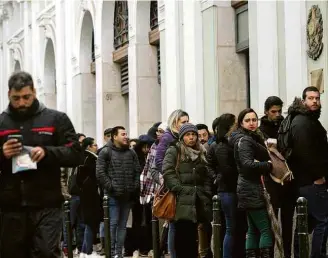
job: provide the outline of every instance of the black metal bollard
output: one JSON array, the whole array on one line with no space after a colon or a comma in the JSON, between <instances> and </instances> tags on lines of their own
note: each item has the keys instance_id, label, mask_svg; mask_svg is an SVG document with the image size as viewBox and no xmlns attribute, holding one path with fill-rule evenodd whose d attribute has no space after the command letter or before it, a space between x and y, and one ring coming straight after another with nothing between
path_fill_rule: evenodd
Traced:
<instances>
[{"instance_id":1,"label":"black metal bollard","mask_svg":"<svg viewBox=\"0 0 328 258\"><path fill-rule=\"evenodd\" d=\"M152 240L153 254L153 258L160 258L161 256L160 249L160 245L159 228L159 221L157 217L153 216L152 217Z\"/></svg>"},{"instance_id":2,"label":"black metal bollard","mask_svg":"<svg viewBox=\"0 0 328 258\"><path fill-rule=\"evenodd\" d=\"M213 254L214 258L222 258L221 235L221 204L218 195L215 195L213 198L213 244Z\"/></svg>"},{"instance_id":3,"label":"black metal bollard","mask_svg":"<svg viewBox=\"0 0 328 258\"><path fill-rule=\"evenodd\" d=\"M67 238L68 257L69 258L73 258L73 254L72 239L72 229L70 217L70 203L69 201L65 201L64 206L65 219L65 223Z\"/></svg>"},{"instance_id":4,"label":"black metal bollard","mask_svg":"<svg viewBox=\"0 0 328 258\"><path fill-rule=\"evenodd\" d=\"M110 226L109 207L109 198L106 194L103 199L104 220L104 224L105 242L105 257L107 258L111 258L111 247L110 230Z\"/></svg>"},{"instance_id":5,"label":"black metal bollard","mask_svg":"<svg viewBox=\"0 0 328 258\"><path fill-rule=\"evenodd\" d=\"M309 249L308 228L308 218L307 205L307 201L304 197L300 197L297 201L297 225L299 241L299 257L302 258L309 258Z\"/></svg>"}]
</instances>

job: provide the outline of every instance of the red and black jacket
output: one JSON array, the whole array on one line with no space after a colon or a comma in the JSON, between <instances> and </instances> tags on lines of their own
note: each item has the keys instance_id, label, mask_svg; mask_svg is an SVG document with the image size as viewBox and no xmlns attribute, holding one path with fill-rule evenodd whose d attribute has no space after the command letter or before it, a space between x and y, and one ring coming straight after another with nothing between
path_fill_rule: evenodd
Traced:
<instances>
[{"instance_id":1,"label":"red and black jacket","mask_svg":"<svg viewBox=\"0 0 328 258\"><path fill-rule=\"evenodd\" d=\"M63 201L60 179L61 174L60 167L75 167L82 163L83 159L83 154L73 126L68 116L64 113L47 108L42 104L35 100L30 111L24 116L19 115L10 107L0 115L0 147L7 141L8 135L15 134L21 134L23 137L23 145L35 147L40 145L45 151L45 156L37 165L37 170L26 171L15 174L12 173L12 160L4 157L1 148L0 159L0 209L5 210L7 209L12 210L28 207L53 208L60 207Z\"/></svg>"}]
</instances>

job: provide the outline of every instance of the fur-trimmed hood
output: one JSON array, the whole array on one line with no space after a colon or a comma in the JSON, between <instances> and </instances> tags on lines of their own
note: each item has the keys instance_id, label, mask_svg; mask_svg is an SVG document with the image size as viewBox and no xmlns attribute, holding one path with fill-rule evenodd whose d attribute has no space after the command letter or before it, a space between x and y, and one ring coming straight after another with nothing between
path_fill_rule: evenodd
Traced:
<instances>
[{"instance_id":1,"label":"fur-trimmed hood","mask_svg":"<svg viewBox=\"0 0 328 258\"><path fill-rule=\"evenodd\" d=\"M305 106L302 101L301 98L295 98L292 104L288 109L288 114L290 114L293 116L295 116L299 114L308 116L312 117L316 119L319 119L321 113L321 109L320 109L316 111L312 111Z\"/></svg>"}]
</instances>

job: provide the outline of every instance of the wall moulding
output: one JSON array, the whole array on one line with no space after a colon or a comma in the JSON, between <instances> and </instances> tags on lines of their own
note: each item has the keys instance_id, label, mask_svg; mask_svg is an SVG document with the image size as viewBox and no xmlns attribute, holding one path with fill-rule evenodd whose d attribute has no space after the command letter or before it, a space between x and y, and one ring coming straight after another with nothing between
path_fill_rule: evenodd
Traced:
<instances>
[{"instance_id":1,"label":"wall moulding","mask_svg":"<svg viewBox=\"0 0 328 258\"><path fill-rule=\"evenodd\" d=\"M125 60L128 56L128 46L130 45L126 45L122 47L114 51L113 50L112 56L113 54L113 62L118 63L120 63Z\"/></svg>"}]
</instances>

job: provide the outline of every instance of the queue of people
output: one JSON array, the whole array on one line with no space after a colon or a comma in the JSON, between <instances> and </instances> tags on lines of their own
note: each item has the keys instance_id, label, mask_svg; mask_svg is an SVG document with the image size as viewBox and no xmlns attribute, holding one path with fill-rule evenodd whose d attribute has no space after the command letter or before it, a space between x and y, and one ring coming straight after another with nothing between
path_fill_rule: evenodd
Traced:
<instances>
[{"instance_id":1,"label":"queue of people","mask_svg":"<svg viewBox=\"0 0 328 258\"><path fill-rule=\"evenodd\" d=\"M68 246L63 219L63 200L69 200L76 251L80 257L92 257L96 252L100 256L104 254L104 231L102 199L105 194L109 196L110 232L112 257L121 258L125 256L142 257L152 256L152 233L151 226L153 197L163 186L176 197L175 217L170 220L160 220L162 245L161 254L169 254L171 258L212 258L212 196L218 195L221 203L223 223L222 234L223 258L287 257L299 257L298 235L293 233L293 217L297 198L301 196L308 200L309 233L313 233L311 245L311 257L316 258L326 257L326 245L328 234L328 195L327 182L328 150L327 133L319 120L321 112L320 92L314 87L307 87L300 98L296 98L289 108L286 117L282 116L283 102L278 96L270 96L264 103L265 116L259 118L255 110L247 107L237 115L226 113L213 120L212 133L205 124L193 125L186 110L174 110L166 122L157 122L144 134L135 139L129 139L126 129L120 125L104 130L104 145L99 149L94 138L76 133L70 120L66 114L47 108L37 100L32 76L25 72L18 72L11 76L8 83L9 93L9 106L0 116L0 258L30 258L61 257L61 251L66 255ZM277 148L275 154L289 171L291 175L280 180L275 173L279 169L269 147L273 142ZM273 252L276 244L279 253ZM59 245L62 239L62 251Z\"/></svg>"}]
</instances>

